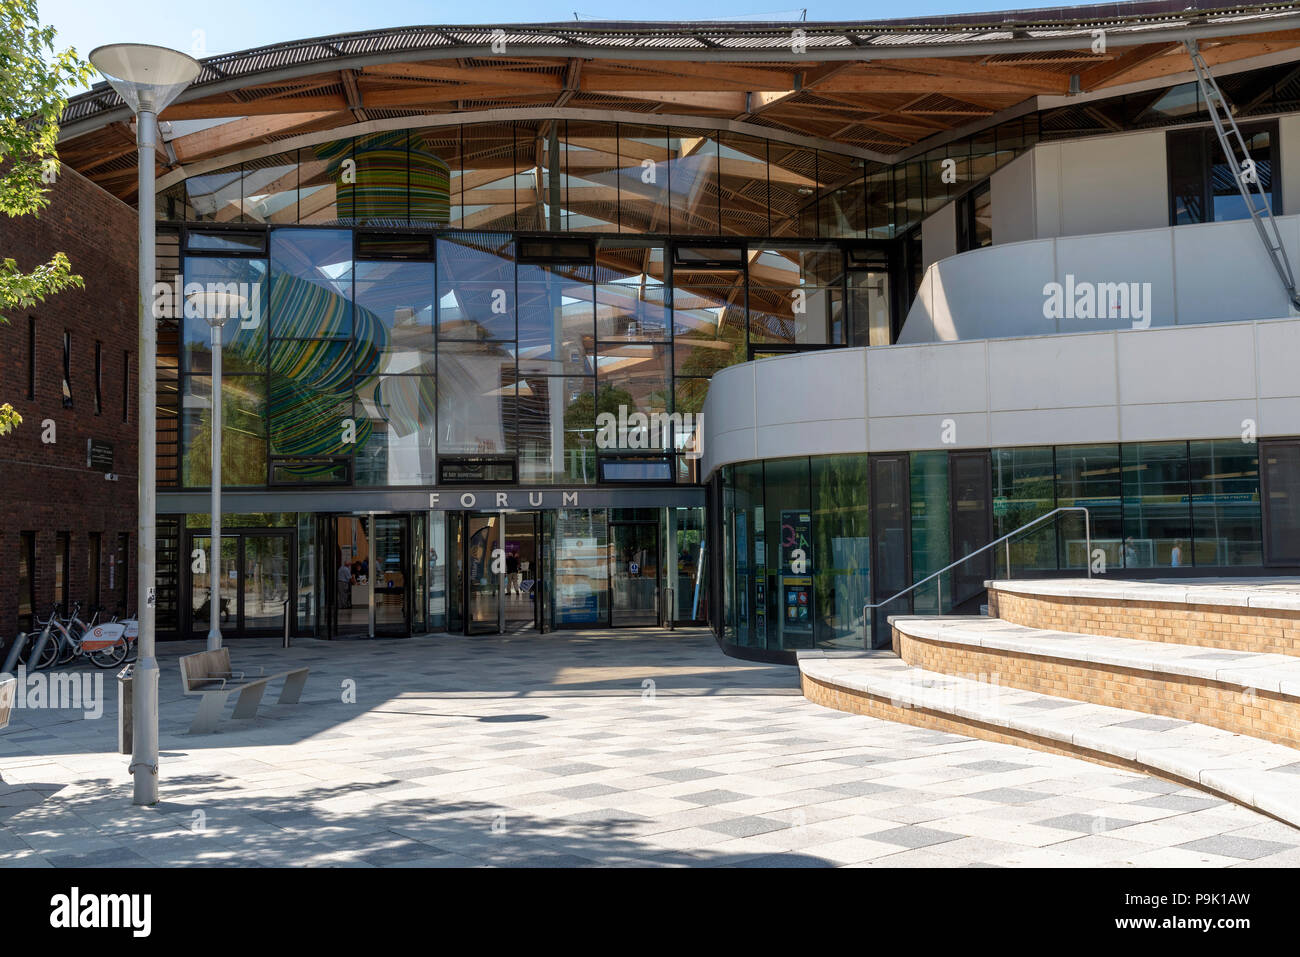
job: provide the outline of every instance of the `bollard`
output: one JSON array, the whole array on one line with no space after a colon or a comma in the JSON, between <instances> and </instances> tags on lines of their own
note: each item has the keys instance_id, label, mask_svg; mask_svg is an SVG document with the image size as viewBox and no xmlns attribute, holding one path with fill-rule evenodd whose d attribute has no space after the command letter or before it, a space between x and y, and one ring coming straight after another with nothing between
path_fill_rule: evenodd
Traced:
<instances>
[{"instance_id":1,"label":"bollard","mask_svg":"<svg viewBox=\"0 0 1300 957\"><path fill-rule=\"evenodd\" d=\"M282 643L282 648L287 649L291 647L290 630L290 610L291 598L287 597L284 600L284 619Z\"/></svg>"},{"instance_id":2,"label":"bollard","mask_svg":"<svg viewBox=\"0 0 1300 957\"><path fill-rule=\"evenodd\" d=\"M132 673L133 665L129 665L117 674L118 686L118 744L119 754L133 754L133 683L134 679Z\"/></svg>"},{"instance_id":3,"label":"bollard","mask_svg":"<svg viewBox=\"0 0 1300 957\"><path fill-rule=\"evenodd\" d=\"M27 634L24 632L20 632L8 651L3 665L0 669L0 673L12 674L16 674L15 669L24 646L27 640Z\"/></svg>"}]
</instances>

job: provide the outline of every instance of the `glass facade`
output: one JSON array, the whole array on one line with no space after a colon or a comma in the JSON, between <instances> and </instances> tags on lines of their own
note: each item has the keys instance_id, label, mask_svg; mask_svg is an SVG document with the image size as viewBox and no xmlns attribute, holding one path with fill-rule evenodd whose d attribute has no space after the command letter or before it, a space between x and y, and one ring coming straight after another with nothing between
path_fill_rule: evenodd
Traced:
<instances>
[{"instance_id":1,"label":"glass facade","mask_svg":"<svg viewBox=\"0 0 1300 957\"><path fill-rule=\"evenodd\" d=\"M1207 570L1263 566L1259 454L1255 445L1234 440L1011 448L960 452L928 451L875 456L841 455L741 463L722 467L717 490L720 509L721 553L717 561L721 603L718 624L725 643L746 649L788 653L803 648L870 647L888 642L888 629L873 628L872 618L890 614L963 614L988 577L1005 577L1008 550L1013 578L1082 573L1088 559L1083 514L1067 513L1017 535L982 561L965 562L863 620L864 605L885 601L908 584L919 582L984 545L1059 507L1080 506L1089 509L1094 574L1188 566ZM885 539L873 553L873 528ZM885 564L872 579L872 557Z\"/></svg>"},{"instance_id":2,"label":"glass facade","mask_svg":"<svg viewBox=\"0 0 1300 957\"><path fill-rule=\"evenodd\" d=\"M160 346L159 486L204 489L211 481L211 321L222 328L223 484L228 487L339 485L387 489L442 484L440 460L461 468L466 460L506 465L513 484L539 486L615 482L698 483L695 436L711 376L729 365L791 350L864 344L883 304L876 298L849 295L850 282L885 254L840 243L751 240L701 245L690 239L659 240L606 237L534 238L506 232L373 232L353 228L242 227L226 230L191 224L178 232L184 296L177 306L178 340L172 353Z\"/></svg>"},{"instance_id":3,"label":"glass facade","mask_svg":"<svg viewBox=\"0 0 1300 957\"><path fill-rule=\"evenodd\" d=\"M673 236L766 236L838 239L892 239L1039 140L1039 117L1018 118L893 166L762 137L712 129L569 120L506 122L378 133L328 142L265 157L188 178L159 194L159 219L200 223L440 227L476 231L530 231ZM944 161L951 159L958 179L942 175Z\"/></svg>"}]
</instances>

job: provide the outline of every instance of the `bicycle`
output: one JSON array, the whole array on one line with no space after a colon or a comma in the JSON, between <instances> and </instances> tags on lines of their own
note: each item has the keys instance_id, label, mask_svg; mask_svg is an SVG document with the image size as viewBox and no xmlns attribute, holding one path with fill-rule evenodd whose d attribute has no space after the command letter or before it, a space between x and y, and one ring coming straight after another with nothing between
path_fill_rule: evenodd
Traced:
<instances>
[{"instance_id":1,"label":"bicycle","mask_svg":"<svg viewBox=\"0 0 1300 957\"><path fill-rule=\"evenodd\" d=\"M122 664L129 652L129 643L124 636L125 627L117 623L102 625L93 624L98 611L90 624L81 621L78 615L80 605L74 606L74 610L65 623L58 614L59 606L55 604L48 619L36 619L44 628L31 654L40 649L40 655L34 666L35 670L43 670L55 663L66 664L79 657L87 657L97 668L108 669Z\"/></svg>"}]
</instances>

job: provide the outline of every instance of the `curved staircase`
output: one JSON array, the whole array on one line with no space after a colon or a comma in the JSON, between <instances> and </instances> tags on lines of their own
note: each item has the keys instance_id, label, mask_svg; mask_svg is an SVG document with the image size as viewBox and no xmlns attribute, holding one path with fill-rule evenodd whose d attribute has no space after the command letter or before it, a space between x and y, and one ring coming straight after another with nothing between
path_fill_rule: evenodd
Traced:
<instances>
[{"instance_id":1,"label":"curved staircase","mask_svg":"<svg viewBox=\"0 0 1300 957\"><path fill-rule=\"evenodd\" d=\"M1150 773L1209 790L1300 827L1300 581L1136 583L1060 579L988 582L990 617L892 616L893 651L856 654L800 652L799 663L805 697L829 707L1071 755L1105 764Z\"/></svg>"}]
</instances>

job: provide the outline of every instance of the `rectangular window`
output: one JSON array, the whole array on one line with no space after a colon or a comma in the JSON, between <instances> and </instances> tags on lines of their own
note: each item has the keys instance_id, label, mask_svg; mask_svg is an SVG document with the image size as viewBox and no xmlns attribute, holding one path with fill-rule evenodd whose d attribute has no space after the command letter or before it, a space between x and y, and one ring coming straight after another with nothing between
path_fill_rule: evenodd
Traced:
<instances>
[{"instance_id":1,"label":"rectangular window","mask_svg":"<svg viewBox=\"0 0 1300 957\"><path fill-rule=\"evenodd\" d=\"M63 408L70 408L74 405L70 385L71 354L72 346L70 331L65 330L63 341L62 391Z\"/></svg>"},{"instance_id":2,"label":"rectangular window","mask_svg":"<svg viewBox=\"0 0 1300 957\"><path fill-rule=\"evenodd\" d=\"M34 626L36 564L35 555L35 531L21 531L20 536L17 583L18 587L17 626L20 631L31 631Z\"/></svg>"},{"instance_id":3,"label":"rectangular window","mask_svg":"<svg viewBox=\"0 0 1300 957\"><path fill-rule=\"evenodd\" d=\"M65 614L69 609L70 555L70 532L58 532L56 536L54 599L62 608Z\"/></svg>"},{"instance_id":4,"label":"rectangular window","mask_svg":"<svg viewBox=\"0 0 1300 957\"><path fill-rule=\"evenodd\" d=\"M1171 565L1224 566L1260 566L1263 560L1259 478L1258 446L1235 440L1191 441L1189 451L1193 544L1191 560L1184 546L1171 561Z\"/></svg>"},{"instance_id":5,"label":"rectangular window","mask_svg":"<svg viewBox=\"0 0 1300 957\"><path fill-rule=\"evenodd\" d=\"M956 215L958 232L957 243L958 252L963 252L992 245L991 208L991 188L990 181L986 181L958 199Z\"/></svg>"},{"instance_id":6,"label":"rectangular window","mask_svg":"<svg viewBox=\"0 0 1300 957\"><path fill-rule=\"evenodd\" d=\"M1265 539L1265 561L1271 564L1300 564L1300 440L1262 442L1260 449L1263 467L1263 503Z\"/></svg>"},{"instance_id":7,"label":"rectangular window","mask_svg":"<svg viewBox=\"0 0 1300 957\"><path fill-rule=\"evenodd\" d=\"M122 375L121 379L122 391L122 422L129 422L130 400L130 351L124 351L122 355Z\"/></svg>"},{"instance_id":8,"label":"rectangular window","mask_svg":"<svg viewBox=\"0 0 1300 957\"><path fill-rule=\"evenodd\" d=\"M102 413L102 343L97 340L95 344L94 361L94 406L95 414L98 415Z\"/></svg>"},{"instance_id":9,"label":"rectangular window","mask_svg":"<svg viewBox=\"0 0 1300 957\"><path fill-rule=\"evenodd\" d=\"M35 317L29 317L27 371L27 389L26 398L35 399L36 379L36 321Z\"/></svg>"},{"instance_id":10,"label":"rectangular window","mask_svg":"<svg viewBox=\"0 0 1300 957\"><path fill-rule=\"evenodd\" d=\"M1240 156L1227 157L1213 128L1169 131L1166 138L1169 179L1170 225L1240 220L1250 217L1234 173L1245 159ZM1268 200L1274 216L1283 214L1281 184L1278 127L1276 121L1242 125L1241 132L1260 188Z\"/></svg>"},{"instance_id":11,"label":"rectangular window","mask_svg":"<svg viewBox=\"0 0 1300 957\"><path fill-rule=\"evenodd\" d=\"M100 603L100 577L101 545L102 535L98 532L90 532L88 537L87 594L88 598L87 613L87 618Z\"/></svg>"}]
</instances>

